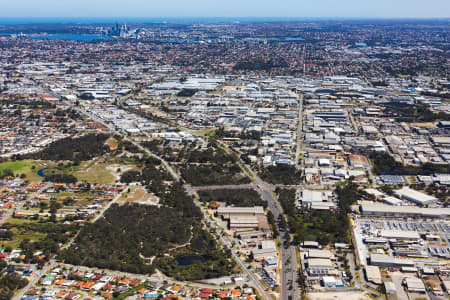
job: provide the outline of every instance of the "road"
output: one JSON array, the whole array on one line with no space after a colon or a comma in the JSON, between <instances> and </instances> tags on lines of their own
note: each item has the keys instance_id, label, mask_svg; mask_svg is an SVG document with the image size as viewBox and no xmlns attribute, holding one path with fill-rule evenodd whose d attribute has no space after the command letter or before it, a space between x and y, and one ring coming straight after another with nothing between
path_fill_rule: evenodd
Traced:
<instances>
[{"instance_id":1,"label":"road","mask_svg":"<svg viewBox=\"0 0 450 300\"><path fill-rule=\"evenodd\" d=\"M298 268L295 247L291 245L284 247L285 243L285 237L284 232L282 232L278 229L280 232L280 241L282 245L281 250L281 263L280 267L281 271L281 299L286 299L290 298L294 300L299 299L300 295L297 282ZM268 207L274 216L277 221L280 216L284 218L283 210L273 193L274 186L265 182L247 165L244 165L242 161L240 165L242 171L256 184L258 191L263 199L268 203ZM232 151L224 144L219 142L227 153Z\"/></svg>"},{"instance_id":2,"label":"road","mask_svg":"<svg viewBox=\"0 0 450 300\"><path fill-rule=\"evenodd\" d=\"M213 222L209 222L209 225L214 228L217 233L218 233L220 242L228 248L231 252L232 256L250 280L250 281L258 291L262 298L266 300L271 300L271 298L266 291L258 279L254 275L252 271L249 271L247 267L236 252L234 251L232 246L223 236L220 232L220 228ZM197 199L198 195L195 195L195 189L188 185L185 185L186 191L190 194L194 194L194 202L200 209L204 215L204 219L208 219L208 214L201 205L201 204Z\"/></svg>"},{"instance_id":3,"label":"road","mask_svg":"<svg viewBox=\"0 0 450 300\"><path fill-rule=\"evenodd\" d=\"M8 213L5 215L3 217L0 221L0 225L4 224L15 212L20 211L20 210L25 204L27 200L31 200L35 198L36 196L40 194L45 190L51 186L51 183L47 182L40 188L35 192L31 194L28 195L26 200L21 201L17 206L12 209L8 210Z\"/></svg>"},{"instance_id":4,"label":"road","mask_svg":"<svg viewBox=\"0 0 450 300\"><path fill-rule=\"evenodd\" d=\"M17 293L13 298L13 300L20 300L26 293L30 289L36 284L41 277L51 270L57 267L64 267L68 269L78 270L83 272L100 273L109 276L116 276L129 278L144 281L156 282L162 284L166 282L170 284L181 285L187 285L198 288L209 288L216 289L219 287L213 284L193 282L184 282L173 280L167 277L160 273L157 273L151 276L130 273L113 270L94 268L83 266L78 266L50 261L52 262L48 264L41 270L36 271L34 275L32 280L28 283L26 287ZM231 288L237 287L236 283L231 285L227 285L226 287ZM13 265L28 266L27 264L15 264ZM76 291L78 292L85 293L82 291Z\"/></svg>"},{"instance_id":5,"label":"road","mask_svg":"<svg viewBox=\"0 0 450 300\"><path fill-rule=\"evenodd\" d=\"M55 261L51 261L51 262L43 267L43 269L39 270L36 271L33 278L26 286L26 287L19 291L12 299L14 300L18 300L22 299L22 298L28 290L36 284L40 278L50 270L56 266L56 262Z\"/></svg>"},{"instance_id":6,"label":"road","mask_svg":"<svg viewBox=\"0 0 450 300\"><path fill-rule=\"evenodd\" d=\"M300 166L299 161L300 155L302 152L303 143L302 139L303 125L303 94L299 94L301 95L298 95L299 101L298 117L297 142L296 148L295 163L295 167L298 169Z\"/></svg>"},{"instance_id":7,"label":"road","mask_svg":"<svg viewBox=\"0 0 450 300\"><path fill-rule=\"evenodd\" d=\"M104 125L112 132L121 136L126 140L133 144L141 150L150 155L160 160L164 166L170 174L176 181L180 181L182 179L169 164L161 157L153 153L125 135L112 126L112 125L105 122L96 116L88 112L83 109L77 108L77 111L83 114L88 116L99 123ZM228 244L222 236L220 236L220 240L224 245L230 249L233 257L250 279L252 284L258 291L264 300L271 300L270 296L267 293L264 288L259 281L255 277L252 272L250 272L242 261L236 253L232 250L231 245ZM194 203L201 208L201 204L195 199ZM207 220L208 214L202 210L205 219Z\"/></svg>"},{"instance_id":8,"label":"road","mask_svg":"<svg viewBox=\"0 0 450 300\"><path fill-rule=\"evenodd\" d=\"M127 191L129 187L129 185L126 185L122 191L122 192L119 193L103 208L102 209L98 215L92 220L92 223L96 222L99 218L103 216L104 212L111 207L111 205L117 201L123 194L123 193Z\"/></svg>"},{"instance_id":9,"label":"road","mask_svg":"<svg viewBox=\"0 0 450 300\"><path fill-rule=\"evenodd\" d=\"M280 240L282 245L281 250L281 299L287 299L290 297L294 300L299 298L300 294L298 289L297 280L297 257L295 247L291 245L284 247L285 241L284 235L280 230ZM268 202L268 206L277 221L280 215L284 219L283 210L272 191L270 185L268 185L248 167L247 168L250 176L258 186L258 190L263 199ZM289 289L291 285L293 289Z\"/></svg>"},{"instance_id":10,"label":"road","mask_svg":"<svg viewBox=\"0 0 450 300\"><path fill-rule=\"evenodd\" d=\"M232 245L231 245L225 240L221 234L219 234L220 241L230 249L231 249L231 253L233 257L235 260L244 271L246 273L250 280L255 286L259 292L263 299L270 300L271 298L267 293L262 285L258 279L254 276L253 272L248 270L247 266L244 263L232 248Z\"/></svg>"},{"instance_id":11,"label":"road","mask_svg":"<svg viewBox=\"0 0 450 300\"><path fill-rule=\"evenodd\" d=\"M249 184L235 185L219 185L203 186L199 186L191 187L197 191L206 190L226 189L255 189L256 187L257 186L253 183Z\"/></svg>"},{"instance_id":12,"label":"road","mask_svg":"<svg viewBox=\"0 0 450 300\"><path fill-rule=\"evenodd\" d=\"M102 124L112 132L119 135L149 155L159 159L170 174L176 181L180 181L182 179L169 164L161 157L153 153L121 132L116 128L93 114L79 107L73 107L80 113L86 115L98 123ZM219 238L222 243L231 250L232 255L236 262L239 264L250 280L252 285L256 288L264 300L271 300L271 297L267 293L259 281L252 272L248 270L244 263L234 251L229 243L219 234ZM269 205L277 208L273 213L277 218L282 212L277 201L270 190L271 189L266 187L263 193L267 193L262 197L271 204ZM287 272L283 272L282 284L285 291L281 293L286 296L282 299L287 299L288 292L285 279L290 278L294 284L295 282L295 277L290 274L284 274ZM292 256L292 253L288 254L283 247L282 254L282 260L285 264L289 257L295 257L295 248L293 251L294 256ZM208 218L208 214L204 212L198 200L194 200L195 204L201 208L206 220ZM128 96L124 96L118 101L121 105ZM296 270L296 259L291 259L291 261L295 262L295 267L289 269ZM265 184L262 180L258 177L259 182ZM192 193L192 189L188 192ZM282 236L282 242L284 242L283 238ZM293 299L297 299L294 296ZM97 218L99 218L100 214Z\"/></svg>"},{"instance_id":13,"label":"road","mask_svg":"<svg viewBox=\"0 0 450 300\"><path fill-rule=\"evenodd\" d=\"M181 178L171 167L164 159L145 148L140 144L129 138L121 132L115 128L111 124L107 123L103 120L91 113L83 109L79 108L75 108L78 112L88 116L95 121L99 123L104 125L106 127L112 132L118 135L119 135L125 140L131 143L149 155L161 161L164 166L171 175L176 181L180 181Z\"/></svg>"}]
</instances>

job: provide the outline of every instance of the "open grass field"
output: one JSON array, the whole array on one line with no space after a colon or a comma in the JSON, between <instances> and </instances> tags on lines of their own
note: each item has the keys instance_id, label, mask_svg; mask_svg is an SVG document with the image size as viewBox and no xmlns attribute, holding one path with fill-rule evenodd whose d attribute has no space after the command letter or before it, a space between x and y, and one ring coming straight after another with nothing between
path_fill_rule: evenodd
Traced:
<instances>
[{"instance_id":1,"label":"open grass field","mask_svg":"<svg viewBox=\"0 0 450 300\"><path fill-rule=\"evenodd\" d=\"M15 228L12 231L14 235L13 236L12 240L8 240L0 241L0 246L5 247L9 246L13 249L17 249L21 243L22 241L27 239L31 241L37 241L41 240L46 237L46 234L34 232L26 232L22 233L18 232Z\"/></svg>"},{"instance_id":2,"label":"open grass field","mask_svg":"<svg viewBox=\"0 0 450 300\"><path fill-rule=\"evenodd\" d=\"M38 241L46 237L46 234L32 231L27 231L14 227L10 230L13 232L13 236L11 240L0 240L0 247L3 248L9 246L13 249L17 249L22 241L26 239L33 241ZM12 217L8 219L7 223L19 226L25 224L36 222L38 222L34 220L18 219Z\"/></svg>"},{"instance_id":3,"label":"open grass field","mask_svg":"<svg viewBox=\"0 0 450 300\"><path fill-rule=\"evenodd\" d=\"M197 129L196 134L203 136L209 136L213 135L216 130L217 129L200 129L202 130L198 130Z\"/></svg>"},{"instance_id":4,"label":"open grass field","mask_svg":"<svg viewBox=\"0 0 450 300\"><path fill-rule=\"evenodd\" d=\"M77 170L72 174L80 180L88 182L92 184L96 183L101 184L112 184L117 179L110 167L111 165L107 163L99 162L95 160L93 161L83 162Z\"/></svg>"},{"instance_id":5,"label":"open grass field","mask_svg":"<svg viewBox=\"0 0 450 300\"><path fill-rule=\"evenodd\" d=\"M50 167L54 165L54 163L46 161L24 160L19 160L17 161L9 161L0 163L0 175L4 170L8 169L14 172L15 175L25 174L27 180L32 181L41 181L43 178L38 175L37 173L40 169Z\"/></svg>"}]
</instances>

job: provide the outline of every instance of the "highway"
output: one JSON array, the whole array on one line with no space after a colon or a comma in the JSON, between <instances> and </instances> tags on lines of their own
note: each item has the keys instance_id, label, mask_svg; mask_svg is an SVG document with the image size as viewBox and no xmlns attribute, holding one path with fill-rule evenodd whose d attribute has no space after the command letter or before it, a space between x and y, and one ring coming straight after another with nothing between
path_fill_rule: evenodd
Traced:
<instances>
[{"instance_id":1,"label":"highway","mask_svg":"<svg viewBox=\"0 0 450 300\"><path fill-rule=\"evenodd\" d=\"M291 245L284 246L285 242L284 232L280 231L281 253L281 299L286 299L290 298L294 299L299 299L300 294L298 290L297 279L297 259L295 247ZM250 169L249 169L252 175L259 187L259 191L263 199L268 202L268 206L277 221L280 216L284 218L283 211L279 203L275 197L269 186L267 186L265 182ZM292 286L292 289L289 287Z\"/></svg>"},{"instance_id":2,"label":"highway","mask_svg":"<svg viewBox=\"0 0 450 300\"><path fill-rule=\"evenodd\" d=\"M295 248L295 246L289 245L286 249L285 244L285 233L280 231L281 253L281 263L280 267L281 271L281 299L299 299L300 295L297 282L297 258ZM263 199L268 203L268 207L274 216L277 221L280 216L284 218L283 210L278 201L273 193L273 185L266 183L247 165L241 164L240 165L242 171L256 184L258 191ZM232 152L225 144L220 143L224 148L225 151Z\"/></svg>"},{"instance_id":3,"label":"highway","mask_svg":"<svg viewBox=\"0 0 450 300\"><path fill-rule=\"evenodd\" d=\"M299 94L298 96L299 100L298 119L298 123L297 128L298 126L297 135L297 143L296 148L295 163L295 167L298 169L300 166L299 161L300 155L302 152L303 143L302 139L303 125L303 94Z\"/></svg>"},{"instance_id":4,"label":"highway","mask_svg":"<svg viewBox=\"0 0 450 300\"><path fill-rule=\"evenodd\" d=\"M296 263L295 248L289 247L287 250L282 247L282 261L281 265L282 271L282 299L286 299L291 295L293 299L297 299L296 286L296 273L297 267ZM169 164L161 157L153 153L125 135L112 125L107 123L103 120L82 108L78 107L73 108L80 113L86 115L98 123L102 124L112 132L121 136L126 140L133 144L141 150L150 155L160 160L167 170L176 181L180 181L182 179ZM271 191L271 187L267 185L249 169L252 174L246 173L250 178L256 178L255 184L259 184L259 190L264 200L267 201L272 212L277 219L279 215L282 215L282 210ZM226 242L222 235L219 236L221 242L230 249L233 257L243 270L250 280L252 285L256 288L264 300L271 300L271 297L267 293L261 283L252 272L248 270L244 263L233 250L230 244ZM196 205L202 209L205 219L209 216L203 210L198 200L195 200ZM293 285L293 289L289 291L287 284L288 280L292 280ZM126 96L119 100L120 104L128 97ZM281 235L281 242L284 243L284 237ZM288 266L284 269L283 269L284 265Z\"/></svg>"},{"instance_id":5,"label":"highway","mask_svg":"<svg viewBox=\"0 0 450 300\"><path fill-rule=\"evenodd\" d=\"M256 288L263 299L267 300L271 300L271 297L267 293L265 289L260 282L255 276L252 271L249 271L248 268L241 259L238 254L234 251L232 246L229 241L226 240L221 233L217 225L213 222L208 222L210 226L214 227L214 228L218 234L220 242L229 249L230 249L232 256L250 280L251 284ZM206 221L209 217L208 213L204 209L201 204L198 200L198 196L196 193L196 188L194 188L189 185L185 185L185 190L186 188L187 193L193 195L194 203L199 207L203 214Z\"/></svg>"},{"instance_id":6,"label":"highway","mask_svg":"<svg viewBox=\"0 0 450 300\"><path fill-rule=\"evenodd\" d=\"M97 117L91 114L84 110L76 109L81 113L87 115L94 120L102 124L108 128L113 132L121 136L126 140L133 144L146 153L160 160L164 166L176 181L180 181L182 179L169 164L162 158L143 147L138 143L137 143L120 132L115 128L109 124L105 123L104 121ZM264 300L271 300L271 297L267 293L264 288L254 275L250 272L242 261L239 257L233 250L230 244L227 243L224 238L220 234L220 241L227 247L231 250L232 255L235 260L240 266L249 278L252 284L258 291ZM198 201L194 199L194 202L202 211L206 220L208 218L208 214L202 209L201 205Z\"/></svg>"}]
</instances>

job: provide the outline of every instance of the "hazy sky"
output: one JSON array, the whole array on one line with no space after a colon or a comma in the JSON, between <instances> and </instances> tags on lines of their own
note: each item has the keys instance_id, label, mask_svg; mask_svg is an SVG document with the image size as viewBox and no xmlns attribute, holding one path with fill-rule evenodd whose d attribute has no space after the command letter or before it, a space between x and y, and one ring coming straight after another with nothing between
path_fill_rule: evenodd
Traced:
<instances>
[{"instance_id":1,"label":"hazy sky","mask_svg":"<svg viewBox=\"0 0 450 300\"><path fill-rule=\"evenodd\" d=\"M450 18L450 0L0 0L0 17L68 17L72 18L83 17L207 17L334 17L393 18L397 17L414 18Z\"/></svg>"}]
</instances>

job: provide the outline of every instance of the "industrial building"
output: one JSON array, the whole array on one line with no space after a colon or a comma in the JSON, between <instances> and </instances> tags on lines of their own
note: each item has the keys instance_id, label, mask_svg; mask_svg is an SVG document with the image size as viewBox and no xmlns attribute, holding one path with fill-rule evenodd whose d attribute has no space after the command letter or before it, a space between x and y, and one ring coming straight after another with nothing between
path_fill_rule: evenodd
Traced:
<instances>
[{"instance_id":1,"label":"industrial building","mask_svg":"<svg viewBox=\"0 0 450 300\"><path fill-rule=\"evenodd\" d=\"M414 261L408 259L398 258L393 257L385 254L377 254L373 253L371 254L370 255L370 264L375 266L386 267L400 267L404 266L409 267L414 267Z\"/></svg>"},{"instance_id":2,"label":"industrial building","mask_svg":"<svg viewBox=\"0 0 450 300\"><path fill-rule=\"evenodd\" d=\"M226 207L219 207L217 210L217 215L222 217L224 219L230 219L230 217L245 217L264 216L264 209L262 206L246 207L233 207L230 206Z\"/></svg>"},{"instance_id":3,"label":"industrial building","mask_svg":"<svg viewBox=\"0 0 450 300\"><path fill-rule=\"evenodd\" d=\"M400 198L403 199L416 203L420 205L428 205L436 203L438 199L434 197L415 190L411 189L407 187L402 187L404 188L395 191L395 195Z\"/></svg>"},{"instance_id":4,"label":"industrial building","mask_svg":"<svg viewBox=\"0 0 450 300\"><path fill-rule=\"evenodd\" d=\"M380 236L387 239L392 239L411 240L416 240L420 239L420 236L418 232L414 231L393 230L381 230L380 232Z\"/></svg>"},{"instance_id":5,"label":"industrial building","mask_svg":"<svg viewBox=\"0 0 450 300\"><path fill-rule=\"evenodd\" d=\"M448 217L450 216L450 208L427 208L412 206L393 206L385 204L380 203L376 203L365 201L363 201L360 206L361 212L365 215L377 215L410 216L418 216L435 218Z\"/></svg>"},{"instance_id":6,"label":"industrial building","mask_svg":"<svg viewBox=\"0 0 450 300\"><path fill-rule=\"evenodd\" d=\"M369 265L365 267L365 271L367 280L373 283L377 284L381 284L382 282L382 278L381 273L379 267Z\"/></svg>"},{"instance_id":7,"label":"industrial building","mask_svg":"<svg viewBox=\"0 0 450 300\"><path fill-rule=\"evenodd\" d=\"M408 277L406 278L405 279L405 283L407 288L409 292L423 293L427 292L426 291L424 284L422 280L416 277Z\"/></svg>"},{"instance_id":8,"label":"industrial building","mask_svg":"<svg viewBox=\"0 0 450 300\"><path fill-rule=\"evenodd\" d=\"M333 195L331 191L306 190L302 190L302 191L297 193L298 196L297 207L306 206L313 208L313 206L319 209L329 209L335 206L333 202L331 202L332 196Z\"/></svg>"}]
</instances>

